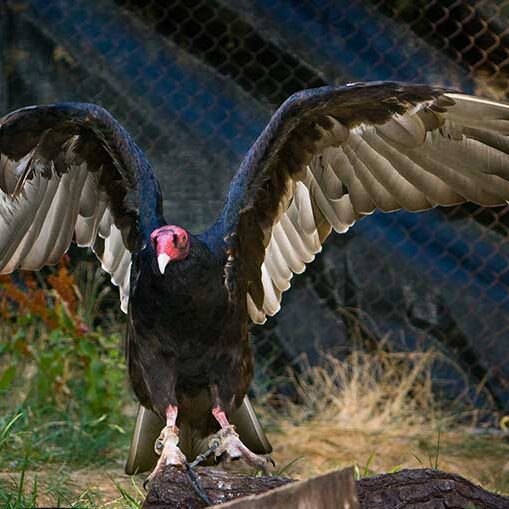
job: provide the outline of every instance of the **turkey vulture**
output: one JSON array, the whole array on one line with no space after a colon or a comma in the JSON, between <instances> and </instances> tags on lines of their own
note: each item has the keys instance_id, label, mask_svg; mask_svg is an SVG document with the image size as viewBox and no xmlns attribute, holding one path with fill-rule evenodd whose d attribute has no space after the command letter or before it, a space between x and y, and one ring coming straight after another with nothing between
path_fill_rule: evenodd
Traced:
<instances>
[{"instance_id":1,"label":"turkey vulture","mask_svg":"<svg viewBox=\"0 0 509 509\"><path fill-rule=\"evenodd\" d=\"M376 82L324 87L295 93L276 112L246 156L231 183L222 213L207 231L195 234L180 226L168 224L163 214L160 188L150 164L122 126L104 108L89 104L70 103L22 108L0 119L0 273L8 273L16 269L35 270L58 261L73 240L80 246L90 246L119 289L122 310L128 314L127 348L129 375L140 404L167 422L155 446L160 456L156 470L164 464L182 465L186 460L179 446L179 428L187 427L193 437L202 440L214 433L215 456L243 457L249 464L265 469L265 460L246 447L229 420L242 404L252 378L253 366L248 337L250 323L261 324L280 309L282 295L290 286L293 275L301 273L321 249L332 229L343 234L359 219L378 210L389 212L401 209L416 211L470 201L485 206L504 205L509 198L509 105L430 86L387 82ZM261 452L269 447L246 403L243 410Z\"/></svg>"}]
</instances>

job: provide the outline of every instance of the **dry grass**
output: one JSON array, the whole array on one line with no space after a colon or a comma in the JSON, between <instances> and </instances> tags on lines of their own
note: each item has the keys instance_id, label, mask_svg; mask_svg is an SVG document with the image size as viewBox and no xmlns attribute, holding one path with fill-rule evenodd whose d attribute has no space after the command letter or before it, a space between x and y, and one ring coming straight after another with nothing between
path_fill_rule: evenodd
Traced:
<instances>
[{"instance_id":1,"label":"dry grass","mask_svg":"<svg viewBox=\"0 0 509 509\"><path fill-rule=\"evenodd\" d=\"M409 353L389 353L382 350L372 353L354 352L344 362L325 354L322 366L306 368L301 375L289 374L299 396L299 402L278 399L279 410L264 416L273 424L270 436L274 446L274 457L280 466L291 464L287 471L293 476L304 478L345 466L356 465L359 475L364 476L406 468L431 467L458 473L495 491L509 493L509 444L503 433L485 434L474 431L477 414L470 411L470 402L465 399L447 403L447 407L434 395L431 375L433 363L443 361L435 352Z\"/></svg>"},{"instance_id":2,"label":"dry grass","mask_svg":"<svg viewBox=\"0 0 509 509\"><path fill-rule=\"evenodd\" d=\"M344 360L340 360L330 355L323 355L323 361L320 366L306 367L301 375L290 372L289 377L299 396L298 403L286 400L283 404L286 416L293 422L300 422L312 418L319 418L321 422L332 422L346 430L380 431L390 428L415 428L436 419L436 404L432 389L431 366L438 356L433 352L417 353L389 353L382 350L372 353L355 351Z\"/></svg>"}]
</instances>

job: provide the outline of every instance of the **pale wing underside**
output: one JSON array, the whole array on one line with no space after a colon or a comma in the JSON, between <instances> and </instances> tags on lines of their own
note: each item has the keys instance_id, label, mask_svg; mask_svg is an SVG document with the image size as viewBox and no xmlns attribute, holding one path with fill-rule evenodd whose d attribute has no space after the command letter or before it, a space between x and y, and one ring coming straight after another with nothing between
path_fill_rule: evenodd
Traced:
<instances>
[{"instance_id":1,"label":"pale wing underside","mask_svg":"<svg viewBox=\"0 0 509 509\"><path fill-rule=\"evenodd\" d=\"M449 206L469 201L486 206L503 205L509 198L509 106L461 94L447 93L440 106L435 108L432 101L418 105L404 115L398 116L379 126L362 125L349 130L332 117L328 117L330 129L323 129L321 139L316 142L317 149L309 165L302 168L287 183L287 191L280 204L279 213L270 231L266 231L265 255L261 270L264 298L261 308L257 307L251 295L247 295L248 311L253 322L261 323L279 311L282 293L289 288L292 275L301 273L321 250L323 242L332 229L343 234L359 219L378 210L389 212L401 209L418 212L440 205Z\"/></svg>"},{"instance_id":2,"label":"pale wing underside","mask_svg":"<svg viewBox=\"0 0 509 509\"><path fill-rule=\"evenodd\" d=\"M12 161L4 155L0 155L0 185L5 192L0 192L0 273L9 273L17 269L36 270L48 264L55 264L68 249L73 238L79 246L92 248L102 263L102 268L110 274L112 282L119 287L122 311L127 312L131 258L131 252L124 247L120 230L114 224L106 193L99 190L98 172L89 172L86 163L69 166L69 171L61 175L47 168L36 169L20 190L16 190L17 182L33 154L29 154L18 161Z\"/></svg>"}]
</instances>

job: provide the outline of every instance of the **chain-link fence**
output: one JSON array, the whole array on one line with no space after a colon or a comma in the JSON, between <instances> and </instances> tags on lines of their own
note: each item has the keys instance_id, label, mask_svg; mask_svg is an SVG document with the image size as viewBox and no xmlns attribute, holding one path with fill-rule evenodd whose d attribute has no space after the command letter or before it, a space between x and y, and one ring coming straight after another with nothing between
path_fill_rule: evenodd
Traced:
<instances>
[{"instance_id":1,"label":"chain-link fence","mask_svg":"<svg viewBox=\"0 0 509 509\"><path fill-rule=\"evenodd\" d=\"M297 90L332 83L365 80L401 80L445 85L490 97L505 98L509 91L509 1L477 0L7 0L0 0L0 114L27 104L75 100L99 103L111 111L128 129L155 167L163 187L166 219L196 231L210 225L219 212L230 179L240 161L279 103ZM422 213L376 214L360 222L348 234L331 236L322 254L284 297L282 311L264 326L253 330L258 359L258 383L280 372L303 352L315 363L322 348L342 354L354 347L378 348L382 339L385 349L438 349L452 362L436 364L434 378L452 398L467 392L480 404L489 400L500 412L509 410L509 208L485 209L468 205Z\"/></svg>"}]
</instances>

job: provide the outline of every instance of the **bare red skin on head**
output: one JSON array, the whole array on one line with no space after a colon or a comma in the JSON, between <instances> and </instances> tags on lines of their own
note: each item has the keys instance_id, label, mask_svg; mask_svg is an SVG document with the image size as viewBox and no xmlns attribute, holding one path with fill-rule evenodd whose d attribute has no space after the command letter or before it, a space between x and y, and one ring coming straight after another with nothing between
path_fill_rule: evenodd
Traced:
<instances>
[{"instance_id":1,"label":"bare red skin on head","mask_svg":"<svg viewBox=\"0 0 509 509\"><path fill-rule=\"evenodd\" d=\"M175 225L166 225L153 231L150 236L156 250L157 256L164 253L170 257L170 262L181 260L188 256L190 248L190 244L189 233L184 229Z\"/></svg>"}]
</instances>

